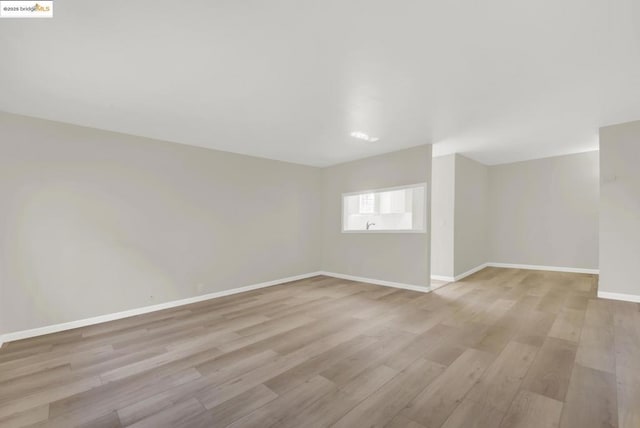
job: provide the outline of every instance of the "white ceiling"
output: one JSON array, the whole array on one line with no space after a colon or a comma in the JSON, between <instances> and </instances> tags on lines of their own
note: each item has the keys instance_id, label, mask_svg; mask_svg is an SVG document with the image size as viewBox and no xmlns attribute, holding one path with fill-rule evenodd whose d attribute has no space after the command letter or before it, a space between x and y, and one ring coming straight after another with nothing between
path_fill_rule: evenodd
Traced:
<instances>
[{"instance_id":1,"label":"white ceiling","mask_svg":"<svg viewBox=\"0 0 640 428\"><path fill-rule=\"evenodd\" d=\"M445 0L269 0L199 0L181 1L151 0L56 0L53 19L28 20L0 19L0 110L171 141L311 165L323 166L431 142L436 155L459 152L489 165L596 149L598 126L640 119L640 2L636 0ZM349 136L355 130L380 138L378 142L366 143Z\"/></svg>"}]
</instances>

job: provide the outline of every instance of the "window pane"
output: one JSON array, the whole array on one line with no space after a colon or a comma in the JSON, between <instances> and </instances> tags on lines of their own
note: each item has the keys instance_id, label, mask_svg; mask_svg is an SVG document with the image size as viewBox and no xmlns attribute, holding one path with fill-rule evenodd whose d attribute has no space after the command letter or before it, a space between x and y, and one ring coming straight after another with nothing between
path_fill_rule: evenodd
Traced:
<instances>
[{"instance_id":1,"label":"window pane","mask_svg":"<svg viewBox=\"0 0 640 428\"><path fill-rule=\"evenodd\" d=\"M371 214L375 212L375 193L368 193L366 194L361 194L359 199L360 203L359 208L359 212L362 214Z\"/></svg>"}]
</instances>

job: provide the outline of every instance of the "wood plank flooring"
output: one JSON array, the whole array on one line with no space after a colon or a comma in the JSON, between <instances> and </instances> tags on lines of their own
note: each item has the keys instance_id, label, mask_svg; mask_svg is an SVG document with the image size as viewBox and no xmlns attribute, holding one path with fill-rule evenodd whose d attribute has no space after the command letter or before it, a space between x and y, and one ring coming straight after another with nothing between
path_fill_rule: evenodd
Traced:
<instances>
[{"instance_id":1,"label":"wood plank flooring","mask_svg":"<svg viewBox=\"0 0 640 428\"><path fill-rule=\"evenodd\" d=\"M427 294L325 277L317 277L150 314L11 343L0 348L0 427L262 427L334 427L491 428L533 427L540 428L640 427L640 305L595 298L597 279L594 275L488 268L460 282L447 285Z\"/></svg>"}]
</instances>

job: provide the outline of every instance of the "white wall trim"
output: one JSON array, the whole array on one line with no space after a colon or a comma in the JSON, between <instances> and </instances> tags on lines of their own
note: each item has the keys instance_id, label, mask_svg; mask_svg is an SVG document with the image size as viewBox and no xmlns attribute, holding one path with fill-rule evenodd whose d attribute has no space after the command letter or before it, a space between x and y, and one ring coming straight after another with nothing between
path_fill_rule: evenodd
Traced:
<instances>
[{"instance_id":1,"label":"white wall trim","mask_svg":"<svg viewBox=\"0 0 640 428\"><path fill-rule=\"evenodd\" d=\"M484 263L469 270L459 275L455 276L454 281L458 281L479 271L485 268L489 265L488 263Z\"/></svg>"},{"instance_id":2,"label":"white wall trim","mask_svg":"<svg viewBox=\"0 0 640 428\"><path fill-rule=\"evenodd\" d=\"M431 287L375 279L324 271L318 271L309 273L212 293L174 301L84 319L41 327L33 329L8 333L0 336L0 348L4 343L63 331L97 324L176 307L240 293L322 275L337 278L414 291L426 293L433 291ZM456 282L487 267L510 268L596 274L600 271L596 269L589 269L545 266L498 263L490 262L476 267L456 277L451 277L432 275L432 279L450 282ZM602 292L598 291L598 297L602 298L635 302L640 302L640 296L625 294Z\"/></svg>"},{"instance_id":3,"label":"white wall trim","mask_svg":"<svg viewBox=\"0 0 640 428\"><path fill-rule=\"evenodd\" d=\"M430 277L435 280L452 282L456 282L481 270L487 267L507 268L548 271L563 272L574 273L599 274L599 269L590 269L566 267L544 266L537 265L515 264L501 263L489 262L478 266L468 271L454 277L434 275ZM613 293L608 293L608 294L620 296L626 296L630 298L636 297L632 295L625 295Z\"/></svg>"},{"instance_id":4,"label":"white wall trim","mask_svg":"<svg viewBox=\"0 0 640 428\"><path fill-rule=\"evenodd\" d=\"M435 280L451 282L456 282L481 270L489 266L489 263L484 263L469 270L461 274L454 277L434 275L431 276L431 279Z\"/></svg>"},{"instance_id":5,"label":"white wall trim","mask_svg":"<svg viewBox=\"0 0 640 428\"><path fill-rule=\"evenodd\" d=\"M433 280L450 282L454 282L456 280L454 277L435 275L431 275L431 279Z\"/></svg>"},{"instance_id":6,"label":"white wall trim","mask_svg":"<svg viewBox=\"0 0 640 428\"><path fill-rule=\"evenodd\" d=\"M533 270L552 271L561 272L578 273L593 274L599 274L599 269L591 269L568 267L546 266L519 264L500 263L490 262L485 265L489 267L508 268L522 269Z\"/></svg>"},{"instance_id":7,"label":"white wall trim","mask_svg":"<svg viewBox=\"0 0 640 428\"><path fill-rule=\"evenodd\" d=\"M324 271L323 271L318 274L322 275L336 278L349 280L368 283L384 286L426 293L432 291L431 287L427 286L421 286L415 285L375 279L356 276Z\"/></svg>"},{"instance_id":8,"label":"white wall trim","mask_svg":"<svg viewBox=\"0 0 640 428\"><path fill-rule=\"evenodd\" d=\"M615 293L598 291L597 296L599 298L625 301L629 302L640 303L640 295L636 295L619 293Z\"/></svg>"},{"instance_id":9,"label":"white wall trim","mask_svg":"<svg viewBox=\"0 0 640 428\"><path fill-rule=\"evenodd\" d=\"M8 333L0 336L0 347L4 343L63 331L97 324L120 319L190 304L231 295L300 280L325 274L321 272L308 273L236 288L178 300L163 303L94 317L21 331Z\"/></svg>"}]
</instances>

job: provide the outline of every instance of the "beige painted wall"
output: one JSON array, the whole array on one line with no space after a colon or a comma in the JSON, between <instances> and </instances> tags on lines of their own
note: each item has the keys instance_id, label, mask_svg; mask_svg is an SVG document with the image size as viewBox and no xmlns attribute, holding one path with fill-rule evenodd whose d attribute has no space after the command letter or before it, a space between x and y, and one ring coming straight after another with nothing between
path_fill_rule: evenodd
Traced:
<instances>
[{"instance_id":1,"label":"beige painted wall","mask_svg":"<svg viewBox=\"0 0 640 428\"><path fill-rule=\"evenodd\" d=\"M594 269L598 269L599 175L599 165L598 151L489 167L489 229L491 249L489 257L491 262Z\"/></svg>"},{"instance_id":2,"label":"beige painted wall","mask_svg":"<svg viewBox=\"0 0 640 428\"><path fill-rule=\"evenodd\" d=\"M321 250L321 169L157 141L0 113L0 333L22 330L125 310L320 270Z\"/></svg>"},{"instance_id":3,"label":"beige painted wall","mask_svg":"<svg viewBox=\"0 0 640 428\"><path fill-rule=\"evenodd\" d=\"M640 121L600 128L600 157L601 175L600 188L601 204L600 225L600 269L599 292L627 294L640 297L640 281L638 273L638 263L640 259L640 169L637 164L640 159Z\"/></svg>"},{"instance_id":4,"label":"beige painted wall","mask_svg":"<svg viewBox=\"0 0 640 428\"><path fill-rule=\"evenodd\" d=\"M322 229L323 242L322 263L323 270L344 274L422 286L427 286L430 282L429 230L425 233L341 233L341 197L342 193L427 182L427 212L430 212L431 145L424 145L418 147L338 165L323 169L323 195L324 221Z\"/></svg>"},{"instance_id":5,"label":"beige painted wall","mask_svg":"<svg viewBox=\"0 0 640 428\"><path fill-rule=\"evenodd\" d=\"M431 208L431 274L435 276L454 277L454 236L455 174L456 154L446 155L447 156L434 157L432 163Z\"/></svg>"},{"instance_id":6,"label":"beige painted wall","mask_svg":"<svg viewBox=\"0 0 640 428\"><path fill-rule=\"evenodd\" d=\"M489 261L488 256L489 237L488 232L489 219L488 215L489 203L489 167L460 155L455 155L455 205L454 238L454 276L460 275Z\"/></svg>"}]
</instances>

